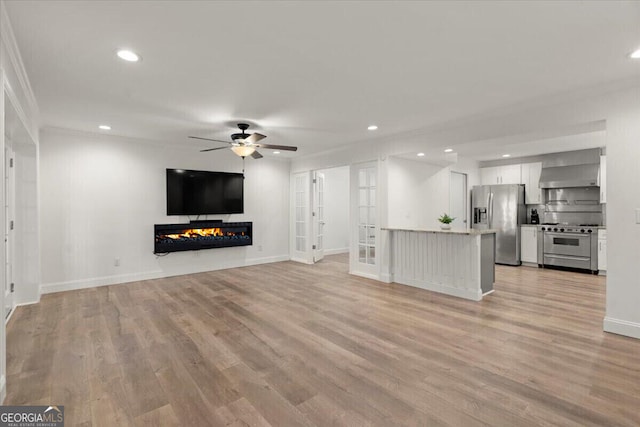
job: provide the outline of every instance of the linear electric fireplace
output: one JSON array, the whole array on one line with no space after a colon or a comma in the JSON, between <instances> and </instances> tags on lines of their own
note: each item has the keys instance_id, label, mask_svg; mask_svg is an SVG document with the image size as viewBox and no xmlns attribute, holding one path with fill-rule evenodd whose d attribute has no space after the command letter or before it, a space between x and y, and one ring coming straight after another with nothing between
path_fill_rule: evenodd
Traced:
<instances>
[{"instance_id":1,"label":"linear electric fireplace","mask_svg":"<svg viewBox=\"0 0 640 427\"><path fill-rule=\"evenodd\" d=\"M154 253L162 253L217 248L252 245L252 222L237 222L227 223L220 221L194 221L188 224L157 224L154 226L155 232L155 240Z\"/></svg>"}]
</instances>

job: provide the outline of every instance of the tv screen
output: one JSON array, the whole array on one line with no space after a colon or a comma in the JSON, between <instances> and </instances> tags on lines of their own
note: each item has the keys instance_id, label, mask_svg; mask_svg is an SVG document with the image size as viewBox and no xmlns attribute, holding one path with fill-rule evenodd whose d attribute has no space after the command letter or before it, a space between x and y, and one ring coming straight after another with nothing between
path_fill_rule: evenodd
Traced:
<instances>
[{"instance_id":1,"label":"tv screen","mask_svg":"<svg viewBox=\"0 0 640 427\"><path fill-rule=\"evenodd\" d=\"M243 185L244 179L243 174L237 173L214 172L178 169L166 169L167 189L167 215L187 215L243 213L244 209L243 198Z\"/></svg>"}]
</instances>

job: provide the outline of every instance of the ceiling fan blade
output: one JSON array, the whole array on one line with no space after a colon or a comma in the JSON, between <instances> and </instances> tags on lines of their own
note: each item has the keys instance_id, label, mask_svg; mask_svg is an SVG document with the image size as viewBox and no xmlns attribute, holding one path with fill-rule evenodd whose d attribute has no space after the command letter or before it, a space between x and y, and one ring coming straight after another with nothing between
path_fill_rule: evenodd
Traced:
<instances>
[{"instance_id":1,"label":"ceiling fan blade","mask_svg":"<svg viewBox=\"0 0 640 427\"><path fill-rule=\"evenodd\" d=\"M248 137L244 139L245 143L250 144L254 144L263 139L267 137L266 136L259 133L253 133Z\"/></svg>"},{"instance_id":2,"label":"ceiling fan blade","mask_svg":"<svg viewBox=\"0 0 640 427\"><path fill-rule=\"evenodd\" d=\"M297 147L293 146L274 145L266 144L254 144L254 146L261 148L272 149L276 150L297 151Z\"/></svg>"},{"instance_id":3,"label":"ceiling fan blade","mask_svg":"<svg viewBox=\"0 0 640 427\"><path fill-rule=\"evenodd\" d=\"M263 154L262 156L258 151L254 151L251 155L252 158L257 159L263 158Z\"/></svg>"},{"instance_id":4,"label":"ceiling fan blade","mask_svg":"<svg viewBox=\"0 0 640 427\"><path fill-rule=\"evenodd\" d=\"M224 146L222 147L218 147L207 149L200 150L200 152L205 152L217 150L224 149L228 149L229 147Z\"/></svg>"},{"instance_id":5,"label":"ceiling fan blade","mask_svg":"<svg viewBox=\"0 0 640 427\"><path fill-rule=\"evenodd\" d=\"M207 141L220 142L228 144L232 144L232 142L221 140L206 138L194 136L189 136L189 138L203 140Z\"/></svg>"}]
</instances>

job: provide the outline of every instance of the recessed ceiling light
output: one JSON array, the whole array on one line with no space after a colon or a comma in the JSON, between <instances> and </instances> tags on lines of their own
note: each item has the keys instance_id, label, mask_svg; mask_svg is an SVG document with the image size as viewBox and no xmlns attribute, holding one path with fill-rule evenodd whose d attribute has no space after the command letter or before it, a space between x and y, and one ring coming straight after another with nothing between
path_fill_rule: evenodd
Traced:
<instances>
[{"instance_id":1,"label":"recessed ceiling light","mask_svg":"<svg viewBox=\"0 0 640 427\"><path fill-rule=\"evenodd\" d=\"M448 148L443 151L446 153L454 152L453 151L453 149L449 148Z\"/></svg>"},{"instance_id":2,"label":"recessed ceiling light","mask_svg":"<svg viewBox=\"0 0 640 427\"><path fill-rule=\"evenodd\" d=\"M108 125L99 125L99 129L104 130L111 130L111 127Z\"/></svg>"},{"instance_id":3,"label":"recessed ceiling light","mask_svg":"<svg viewBox=\"0 0 640 427\"><path fill-rule=\"evenodd\" d=\"M273 151L273 154L280 154L280 151Z\"/></svg>"},{"instance_id":4,"label":"recessed ceiling light","mask_svg":"<svg viewBox=\"0 0 640 427\"><path fill-rule=\"evenodd\" d=\"M371 131L379 129L378 128L378 126L374 125L369 125L367 129Z\"/></svg>"},{"instance_id":5,"label":"recessed ceiling light","mask_svg":"<svg viewBox=\"0 0 640 427\"><path fill-rule=\"evenodd\" d=\"M640 59L640 49L637 49L628 56L632 59Z\"/></svg>"},{"instance_id":6,"label":"recessed ceiling light","mask_svg":"<svg viewBox=\"0 0 640 427\"><path fill-rule=\"evenodd\" d=\"M503 158L507 158L511 156L510 154L503 154L502 156Z\"/></svg>"},{"instance_id":7,"label":"recessed ceiling light","mask_svg":"<svg viewBox=\"0 0 640 427\"><path fill-rule=\"evenodd\" d=\"M140 60L140 56L134 52L129 50L123 49L117 51L117 56L122 59L129 62L137 62Z\"/></svg>"},{"instance_id":8,"label":"recessed ceiling light","mask_svg":"<svg viewBox=\"0 0 640 427\"><path fill-rule=\"evenodd\" d=\"M420 157L424 157L425 155L425 153L421 152L416 154L418 155L416 156Z\"/></svg>"}]
</instances>

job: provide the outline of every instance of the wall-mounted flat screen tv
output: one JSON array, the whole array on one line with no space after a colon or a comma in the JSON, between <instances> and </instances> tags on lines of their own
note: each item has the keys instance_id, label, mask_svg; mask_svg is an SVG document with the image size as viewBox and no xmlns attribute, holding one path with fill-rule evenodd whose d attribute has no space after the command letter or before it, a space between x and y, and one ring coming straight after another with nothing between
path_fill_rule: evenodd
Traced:
<instances>
[{"instance_id":1,"label":"wall-mounted flat screen tv","mask_svg":"<svg viewBox=\"0 0 640 427\"><path fill-rule=\"evenodd\" d=\"M166 169L167 195L167 215L188 215L244 213L243 189L244 178L242 173L232 173L175 169Z\"/></svg>"}]
</instances>

